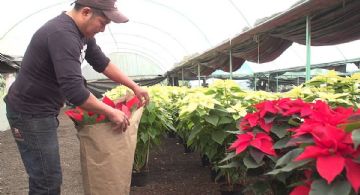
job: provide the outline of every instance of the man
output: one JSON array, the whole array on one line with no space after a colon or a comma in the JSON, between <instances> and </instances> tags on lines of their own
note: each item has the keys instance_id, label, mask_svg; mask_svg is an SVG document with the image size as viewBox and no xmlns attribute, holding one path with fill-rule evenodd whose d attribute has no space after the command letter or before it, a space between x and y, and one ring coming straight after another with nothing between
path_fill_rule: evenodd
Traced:
<instances>
[{"instance_id":1,"label":"man","mask_svg":"<svg viewBox=\"0 0 360 195\"><path fill-rule=\"evenodd\" d=\"M132 89L137 97L141 100L143 105L148 103L149 99L148 93L129 78L107 58L96 43L94 35L105 30L105 26L112 21L116 23L124 23L129 20L117 10L114 0L77 0L72 10L63 13L44 24L33 36L24 56L19 74L9 90L8 94L4 99L7 106L7 117L29 178L29 194L42 194L53 195L60 194L60 188L62 180L57 134L58 123L57 116L65 100L84 109L106 115L115 125L114 130L124 131L129 124L129 120L123 112L106 105L100 101L86 89L81 72L81 63L85 58L96 71L101 72L109 78Z\"/></svg>"}]
</instances>

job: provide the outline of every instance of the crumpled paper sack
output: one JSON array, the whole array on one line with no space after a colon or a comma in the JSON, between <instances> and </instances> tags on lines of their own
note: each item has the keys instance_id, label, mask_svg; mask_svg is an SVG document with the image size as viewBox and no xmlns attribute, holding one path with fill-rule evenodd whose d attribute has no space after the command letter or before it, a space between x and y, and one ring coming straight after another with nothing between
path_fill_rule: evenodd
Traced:
<instances>
[{"instance_id":1,"label":"crumpled paper sack","mask_svg":"<svg viewBox=\"0 0 360 195\"><path fill-rule=\"evenodd\" d=\"M111 122L76 127L78 131L78 137L80 142L81 164L84 192L85 195L126 195L130 193L131 177L137 138L137 131L143 111L143 107L140 107L132 113L130 120L130 124L125 132L121 133L112 130L113 126Z\"/></svg>"}]
</instances>

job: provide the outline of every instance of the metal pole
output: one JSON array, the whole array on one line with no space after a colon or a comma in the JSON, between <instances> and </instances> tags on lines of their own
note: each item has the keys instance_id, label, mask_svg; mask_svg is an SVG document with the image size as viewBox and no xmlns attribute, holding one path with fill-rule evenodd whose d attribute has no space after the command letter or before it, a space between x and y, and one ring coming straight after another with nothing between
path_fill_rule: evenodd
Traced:
<instances>
[{"instance_id":1,"label":"metal pole","mask_svg":"<svg viewBox=\"0 0 360 195\"><path fill-rule=\"evenodd\" d=\"M268 91L270 91L270 73L268 76L267 90Z\"/></svg>"},{"instance_id":2,"label":"metal pole","mask_svg":"<svg viewBox=\"0 0 360 195\"><path fill-rule=\"evenodd\" d=\"M231 38L230 40L230 46L229 55L230 59L229 60L229 64L230 68L229 66L230 76L230 80L232 80L233 76L233 71L232 56L231 42Z\"/></svg>"},{"instance_id":3,"label":"metal pole","mask_svg":"<svg viewBox=\"0 0 360 195\"><path fill-rule=\"evenodd\" d=\"M232 80L233 76L233 71L232 56L232 52L230 48L230 56L229 63L230 69L229 67L230 75L230 80Z\"/></svg>"},{"instance_id":4,"label":"metal pole","mask_svg":"<svg viewBox=\"0 0 360 195\"><path fill-rule=\"evenodd\" d=\"M278 83L279 85L278 80L278 72L276 75L276 92L278 92Z\"/></svg>"},{"instance_id":5,"label":"metal pole","mask_svg":"<svg viewBox=\"0 0 360 195\"><path fill-rule=\"evenodd\" d=\"M256 75L254 73L254 91L256 91L256 84L257 80L256 79Z\"/></svg>"},{"instance_id":6,"label":"metal pole","mask_svg":"<svg viewBox=\"0 0 360 195\"><path fill-rule=\"evenodd\" d=\"M198 76L199 88L201 85L201 76L200 73L201 75L200 70L200 64L198 64Z\"/></svg>"},{"instance_id":7,"label":"metal pole","mask_svg":"<svg viewBox=\"0 0 360 195\"><path fill-rule=\"evenodd\" d=\"M298 75L297 82L297 86L301 85L300 84L300 77Z\"/></svg>"},{"instance_id":8,"label":"metal pole","mask_svg":"<svg viewBox=\"0 0 360 195\"><path fill-rule=\"evenodd\" d=\"M182 68L182 86L184 86L184 68Z\"/></svg>"},{"instance_id":9,"label":"metal pole","mask_svg":"<svg viewBox=\"0 0 360 195\"><path fill-rule=\"evenodd\" d=\"M306 19L306 81L310 80L310 73L311 69L310 65L311 61L311 20L310 16L307 16Z\"/></svg>"}]
</instances>

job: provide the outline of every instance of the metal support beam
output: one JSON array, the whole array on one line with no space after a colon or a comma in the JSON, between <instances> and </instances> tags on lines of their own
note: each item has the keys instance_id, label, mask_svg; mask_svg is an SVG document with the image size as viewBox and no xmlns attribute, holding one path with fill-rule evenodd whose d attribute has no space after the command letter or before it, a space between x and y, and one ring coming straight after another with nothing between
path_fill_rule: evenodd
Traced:
<instances>
[{"instance_id":1,"label":"metal support beam","mask_svg":"<svg viewBox=\"0 0 360 195\"><path fill-rule=\"evenodd\" d=\"M182 86L184 86L184 68L180 69L183 71L181 71L182 77L181 76L182 79Z\"/></svg>"},{"instance_id":2,"label":"metal support beam","mask_svg":"<svg viewBox=\"0 0 360 195\"><path fill-rule=\"evenodd\" d=\"M230 75L229 79L232 80L233 76L233 71L232 56L231 42L231 38L230 40L230 44L229 57L230 57L229 62L229 67L230 65L229 70Z\"/></svg>"},{"instance_id":3,"label":"metal support beam","mask_svg":"<svg viewBox=\"0 0 360 195\"><path fill-rule=\"evenodd\" d=\"M254 91L256 91L257 80L256 79L256 74L254 74Z\"/></svg>"},{"instance_id":4,"label":"metal support beam","mask_svg":"<svg viewBox=\"0 0 360 195\"><path fill-rule=\"evenodd\" d=\"M310 75L311 69L310 64L311 66L311 17L309 16L307 16L306 21L306 81L309 81L310 79Z\"/></svg>"},{"instance_id":5,"label":"metal support beam","mask_svg":"<svg viewBox=\"0 0 360 195\"><path fill-rule=\"evenodd\" d=\"M278 77L278 72L276 75L276 92L278 92L278 84L279 86Z\"/></svg>"},{"instance_id":6,"label":"metal support beam","mask_svg":"<svg viewBox=\"0 0 360 195\"><path fill-rule=\"evenodd\" d=\"M199 86L201 86L201 77L200 68L200 64L198 64L198 78Z\"/></svg>"}]
</instances>

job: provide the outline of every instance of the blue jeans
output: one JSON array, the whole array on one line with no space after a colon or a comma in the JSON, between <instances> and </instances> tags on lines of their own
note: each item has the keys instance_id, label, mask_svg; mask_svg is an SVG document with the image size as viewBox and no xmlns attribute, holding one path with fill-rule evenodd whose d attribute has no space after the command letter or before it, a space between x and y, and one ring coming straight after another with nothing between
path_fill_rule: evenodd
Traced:
<instances>
[{"instance_id":1,"label":"blue jeans","mask_svg":"<svg viewBox=\"0 0 360 195\"><path fill-rule=\"evenodd\" d=\"M59 124L57 116L42 116L23 114L12 111L10 107L7 104L7 116L8 120L25 168L29 178L29 195L60 195L60 189L62 182L62 175L60 161L59 148L57 134L57 129Z\"/></svg>"}]
</instances>

